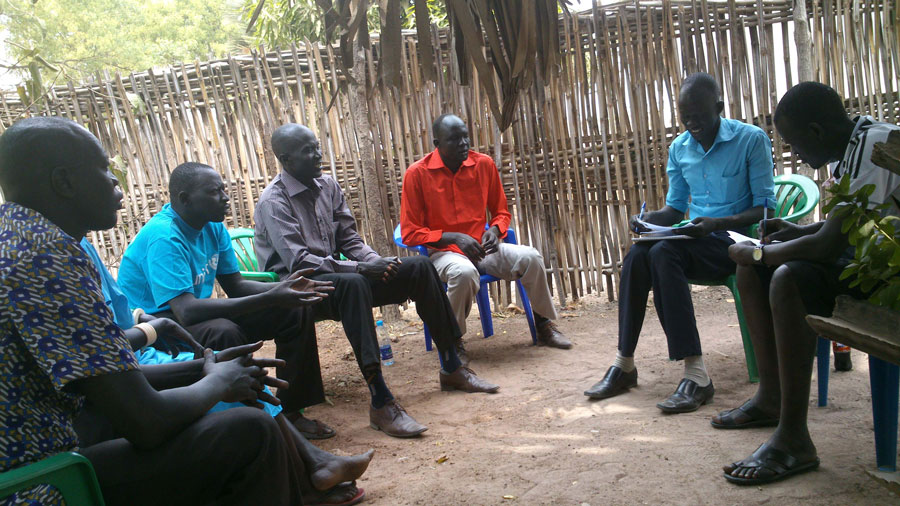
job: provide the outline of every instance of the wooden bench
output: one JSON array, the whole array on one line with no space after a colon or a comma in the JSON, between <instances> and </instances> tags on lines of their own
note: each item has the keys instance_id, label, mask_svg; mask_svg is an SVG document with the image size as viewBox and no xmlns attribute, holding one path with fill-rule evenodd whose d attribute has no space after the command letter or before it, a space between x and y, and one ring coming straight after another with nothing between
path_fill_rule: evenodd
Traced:
<instances>
[{"instance_id":1,"label":"wooden bench","mask_svg":"<svg viewBox=\"0 0 900 506\"><path fill-rule=\"evenodd\" d=\"M832 317L807 316L808 323L818 333L869 354L870 386L871 390L876 448L876 463L879 471L896 472L898 425L898 402L900 398L900 312L877 306L846 296L838 296Z\"/></svg>"}]
</instances>

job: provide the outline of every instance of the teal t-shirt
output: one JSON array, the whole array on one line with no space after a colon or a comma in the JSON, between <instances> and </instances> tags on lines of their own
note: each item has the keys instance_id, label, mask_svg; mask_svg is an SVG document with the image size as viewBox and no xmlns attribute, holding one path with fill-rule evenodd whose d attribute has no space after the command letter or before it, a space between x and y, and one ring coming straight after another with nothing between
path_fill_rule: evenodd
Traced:
<instances>
[{"instance_id":1,"label":"teal t-shirt","mask_svg":"<svg viewBox=\"0 0 900 506\"><path fill-rule=\"evenodd\" d=\"M216 276L239 272L239 267L228 232L222 223L209 222L200 230L190 227L172 208L168 203L148 221L125 251L119 271L119 284L131 303L151 314L169 309L169 301L184 293L191 293L198 299L209 298L212 293Z\"/></svg>"}]
</instances>

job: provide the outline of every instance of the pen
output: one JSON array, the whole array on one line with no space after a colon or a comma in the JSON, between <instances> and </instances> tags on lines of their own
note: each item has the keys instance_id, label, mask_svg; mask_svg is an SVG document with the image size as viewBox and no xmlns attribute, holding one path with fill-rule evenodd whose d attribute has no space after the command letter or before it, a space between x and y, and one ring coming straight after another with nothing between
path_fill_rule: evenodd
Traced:
<instances>
[{"instance_id":1,"label":"pen","mask_svg":"<svg viewBox=\"0 0 900 506\"><path fill-rule=\"evenodd\" d=\"M646 207L646 203L645 200L642 204L639 214L638 219L641 220L645 211Z\"/></svg>"}]
</instances>

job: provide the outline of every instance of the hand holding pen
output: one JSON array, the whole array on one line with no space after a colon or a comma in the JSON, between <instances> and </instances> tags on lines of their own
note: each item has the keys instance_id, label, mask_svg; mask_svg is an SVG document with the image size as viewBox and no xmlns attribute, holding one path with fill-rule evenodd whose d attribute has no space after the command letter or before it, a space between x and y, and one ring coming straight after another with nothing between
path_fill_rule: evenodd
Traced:
<instances>
[{"instance_id":1,"label":"hand holding pen","mask_svg":"<svg viewBox=\"0 0 900 506\"><path fill-rule=\"evenodd\" d=\"M646 202L643 202L640 211L638 215L634 215L630 217L629 223L630 229L635 233L640 234L649 230L641 224L646 208Z\"/></svg>"}]
</instances>

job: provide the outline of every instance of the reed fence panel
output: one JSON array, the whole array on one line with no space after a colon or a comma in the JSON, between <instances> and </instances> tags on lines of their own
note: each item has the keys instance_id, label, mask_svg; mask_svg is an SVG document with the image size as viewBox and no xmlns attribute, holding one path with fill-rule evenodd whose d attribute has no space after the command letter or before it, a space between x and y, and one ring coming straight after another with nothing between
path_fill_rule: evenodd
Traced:
<instances>
[{"instance_id":1,"label":"reed fence panel","mask_svg":"<svg viewBox=\"0 0 900 506\"><path fill-rule=\"evenodd\" d=\"M470 125L472 148L492 156L499 167L521 242L536 246L544 255L550 277L561 302L606 290L610 300L615 296L619 264L631 241L625 223L644 201L653 209L665 202L667 147L680 130L675 103L683 77L695 71L708 71L722 83L726 116L757 124L772 135L776 174L797 171L800 164L772 130L771 115L779 96L797 80L791 1L635 0L606 5L560 18L560 63L557 77L546 83L537 79L520 99L512 126L500 132L477 78L459 86L452 63L450 34L433 28L431 35L438 75L430 81L422 70L415 31L403 32L401 54L381 55L376 42L367 52L369 132L358 132L350 112L347 80L335 49L306 41L278 50L260 50L205 62L188 62L149 72L95 75L90 82L57 86L37 105L22 104L14 90L0 92L0 130L26 115L58 115L72 118L90 129L127 170L126 202L118 228L92 237L113 270L126 245L144 223L168 201L167 181L173 167L184 161L201 161L217 168L227 183L233 203L227 226L251 226L257 196L279 169L268 142L272 131L283 122L304 122L320 135L329 173L342 185L365 238L372 219L386 219L391 230L398 220L402 177L408 165L432 150L431 120L441 113L454 112ZM897 0L822 0L808 2L815 78L838 89L852 111L896 123L900 114ZM365 216L367 194L361 187L359 135L373 138L384 206L383 216ZM396 88L376 78L380 58L396 58L403 72Z\"/></svg>"}]
</instances>

